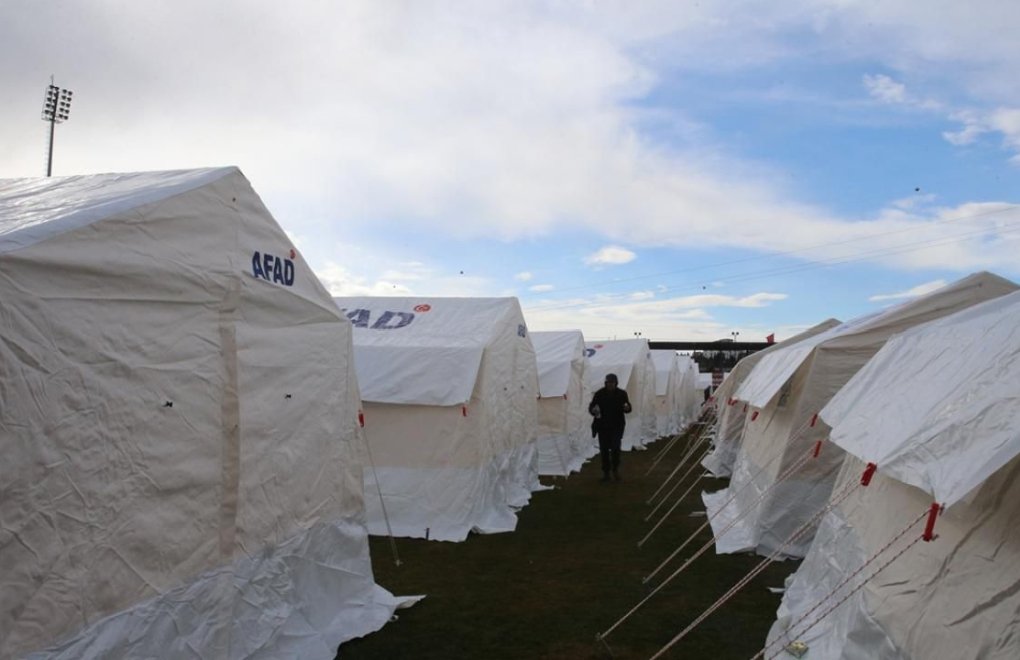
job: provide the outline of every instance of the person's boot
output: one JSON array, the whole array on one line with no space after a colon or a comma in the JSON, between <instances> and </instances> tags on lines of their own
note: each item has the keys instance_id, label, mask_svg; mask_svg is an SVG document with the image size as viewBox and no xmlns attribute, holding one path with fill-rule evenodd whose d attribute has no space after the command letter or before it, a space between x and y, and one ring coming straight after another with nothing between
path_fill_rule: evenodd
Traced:
<instances>
[{"instance_id":1,"label":"person's boot","mask_svg":"<svg viewBox=\"0 0 1020 660\"><path fill-rule=\"evenodd\" d=\"M620 477L618 469L613 469L612 473L614 481L620 481Z\"/></svg>"}]
</instances>

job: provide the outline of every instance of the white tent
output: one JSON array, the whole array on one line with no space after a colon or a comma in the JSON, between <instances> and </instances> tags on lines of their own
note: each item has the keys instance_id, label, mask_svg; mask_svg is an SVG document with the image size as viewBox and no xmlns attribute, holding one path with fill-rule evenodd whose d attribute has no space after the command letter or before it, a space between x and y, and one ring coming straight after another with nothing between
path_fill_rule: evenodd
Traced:
<instances>
[{"instance_id":1,"label":"white tent","mask_svg":"<svg viewBox=\"0 0 1020 660\"><path fill-rule=\"evenodd\" d=\"M809 554L791 580L768 640L778 649L795 640L808 644L810 658L1014 659L1020 656L1020 458L1020 293L1009 294L896 336L822 409L821 416L832 428L831 439L849 454L835 492L853 489L825 515ZM936 538L929 543L915 542L925 523L923 515L933 502L947 507L935 523ZM866 462L877 464L877 474L867 488L856 487Z\"/></svg>"},{"instance_id":2,"label":"white tent","mask_svg":"<svg viewBox=\"0 0 1020 660\"><path fill-rule=\"evenodd\" d=\"M655 371L647 340L643 339L586 342L586 354L588 358L587 381L592 394L603 387L606 374L613 373L617 375L619 386L627 391L633 410L627 417L626 429L621 445L623 450L644 449L646 444L656 439L654 402L655 390Z\"/></svg>"},{"instance_id":3,"label":"white tent","mask_svg":"<svg viewBox=\"0 0 1020 660\"><path fill-rule=\"evenodd\" d=\"M715 436L712 453L703 460L702 464L717 477L727 477L731 476L734 461L741 443L745 421L752 413L747 404L739 401L734 395L738 388L750 374L756 365L769 353L785 348L839 325L839 320L829 319L788 339L745 357L737 363L714 394L714 401L718 410Z\"/></svg>"},{"instance_id":4,"label":"white tent","mask_svg":"<svg viewBox=\"0 0 1020 660\"><path fill-rule=\"evenodd\" d=\"M334 299L354 324L355 361L365 409L365 432L376 470L365 470L367 523L372 534L387 534L386 514L394 535L455 541L464 540L472 530L485 533L511 531L517 526L514 508L527 504L531 491L539 489L536 449L538 381L535 355L517 298L431 298L347 297ZM382 501L372 496L381 490Z\"/></svg>"},{"instance_id":5,"label":"white tent","mask_svg":"<svg viewBox=\"0 0 1020 660\"><path fill-rule=\"evenodd\" d=\"M679 359L681 375L680 395L681 415L681 431L698 419L704 401L703 388L698 387L699 368L697 362L687 355L679 355Z\"/></svg>"},{"instance_id":6,"label":"white tent","mask_svg":"<svg viewBox=\"0 0 1020 660\"><path fill-rule=\"evenodd\" d=\"M683 411L681 402L683 382L679 357L675 350L650 350L651 355L656 374L655 379L655 391L654 408L656 424L656 437L673 436L681 431Z\"/></svg>"},{"instance_id":7,"label":"white tent","mask_svg":"<svg viewBox=\"0 0 1020 660\"><path fill-rule=\"evenodd\" d=\"M586 364L584 340L581 331L559 331L531 332L531 339L536 352L540 395L538 406L539 423L538 432L538 471L544 475L566 475L579 470L582 464L597 452L590 433L590 418L586 409L591 396L584 377Z\"/></svg>"},{"instance_id":8,"label":"white tent","mask_svg":"<svg viewBox=\"0 0 1020 660\"><path fill-rule=\"evenodd\" d=\"M237 168L0 181L0 521L0 656L45 658L120 657L331 657L340 642L376 630L387 621L398 601L374 584L363 517L361 469L356 460L358 392L351 357L351 328Z\"/></svg>"},{"instance_id":9,"label":"white tent","mask_svg":"<svg viewBox=\"0 0 1020 660\"><path fill-rule=\"evenodd\" d=\"M1013 283L992 274L978 272L927 295L871 315L856 319L763 357L734 395L755 409L744 428L744 436L728 489L703 496L717 534L741 515L741 519L716 544L717 551L723 553L755 550L766 555L780 548L792 533L811 520L828 498L844 454L836 447L827 446L817 458L807 458L817 441L827 434L815 417L822 407L894 334L1018 289ZM812 529L782 551L789 556L803 556L811 541Z\"/></svg>"}]
</instances>

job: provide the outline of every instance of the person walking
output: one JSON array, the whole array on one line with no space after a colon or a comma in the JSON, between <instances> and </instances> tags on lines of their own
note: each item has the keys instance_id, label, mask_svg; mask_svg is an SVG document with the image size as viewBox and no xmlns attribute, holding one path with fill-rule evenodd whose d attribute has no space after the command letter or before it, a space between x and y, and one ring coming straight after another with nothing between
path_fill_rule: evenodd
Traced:
<instances>
[{"instance_id":1,"label":"person walking","mask_svg":"<svg viewBox=\"0 0 1020 660\"><path fill-rule=\"evenodd\" d=\"M592 432L598 436L603 476L601 481L609 481L611 471L614 480L620 480L619 469L622 439L626 423L625 414L630 413L632 409L627 392L618 386L618 379L615 374L610 373L605 376L604 387L595 392L588 409L593 418Z\"/></svg>"}]
</instances>

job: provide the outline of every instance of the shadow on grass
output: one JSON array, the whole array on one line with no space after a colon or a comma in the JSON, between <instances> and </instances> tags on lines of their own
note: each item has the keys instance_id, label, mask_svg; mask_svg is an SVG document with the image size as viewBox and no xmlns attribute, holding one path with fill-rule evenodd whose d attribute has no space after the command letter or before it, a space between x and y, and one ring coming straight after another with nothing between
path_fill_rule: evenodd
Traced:
<instances>
[{"instance_id":1,"label":"shadow on grass","mask_svg":"<svg viewBox=\"0 0 1020 660\"><path fill-rule=\"evenodd\" d=\"M646 586L640 581L706 520L688 514L704 510L699 491L725 488L725 481L705 478L640 550L636 544L659 518L644 522L652 507L645 503L682 458L683 442L677 444L648 476L644 475L667 442L661 439L646 451L624 453L621 482L601 483L597 459L569 478L542 478L557 489L535 493L529 506L520 512L517 530L508 534L474 535L461 544L397 538L402 565L394 566L386 537L370 539L376 581L395 594L427 594L426 598L378 632L341 645L337 657L345 660L406 658L565 659L610 658L609 653L594 639L648 594L659 578ZM649 658L758 563L760 556L717 556L710 550L616 629L607 639L615 658ZM779 586L796 567L795 562L775 563L664 656L673 658L749 659L761 648L780 599L765 587ZM657 577L666 577L711 536L707 529Z\"/></svg>"}]
</instances>

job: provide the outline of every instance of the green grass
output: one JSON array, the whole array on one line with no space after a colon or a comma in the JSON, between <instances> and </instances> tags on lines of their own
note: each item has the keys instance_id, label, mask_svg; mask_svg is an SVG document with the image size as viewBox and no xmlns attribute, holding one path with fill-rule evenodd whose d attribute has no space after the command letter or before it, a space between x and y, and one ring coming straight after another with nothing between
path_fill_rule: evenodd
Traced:
<instances>
[{"instance_id":1,"label":"green grass","mask_svg":"<svg viewBox=\"0 0 1020 660\"><path fill-rule=\"evenodd\" d=\"M698 493L725 487L724 480L705 479L641 549L636 544L654 524L642 521L651 509L645 502L682 457L680 442L648 477L644 474L667 441L651 444L649 451L624 453L620 483L601 483L597 457L570 478L542 478L557 489L535 493L530 505L520 512L517 530L509 534L473 535L461 544L397 538L402 565L395 567L387 538L372 537L371 548L376 581L395 594L427 594L426 598L378 632L342 645L338 655L346 660L391 658L580 659L611 657L594 638L645 597L657 581L646 587L640 581L706 519L687 515L704 509ZM607 639L615 658L649 658L759 562L761 558L747 555L716 556L711 549L614 631ZM774 564L678 644L665 657L748 660L761 648L780 599L765 588L780 585L797 564L787 562ZM666 577L711 536L707 529L660 576Z\"/></svg>"}]
</instances>

